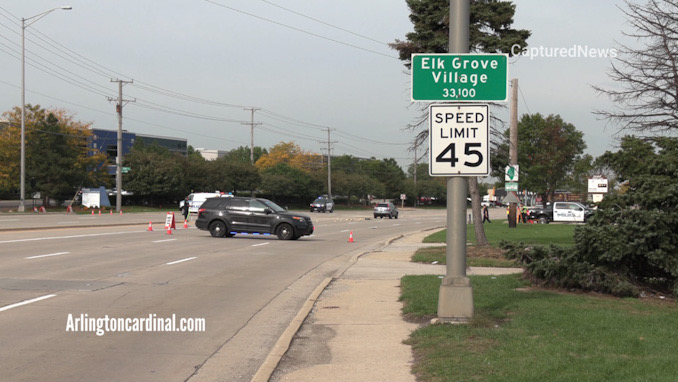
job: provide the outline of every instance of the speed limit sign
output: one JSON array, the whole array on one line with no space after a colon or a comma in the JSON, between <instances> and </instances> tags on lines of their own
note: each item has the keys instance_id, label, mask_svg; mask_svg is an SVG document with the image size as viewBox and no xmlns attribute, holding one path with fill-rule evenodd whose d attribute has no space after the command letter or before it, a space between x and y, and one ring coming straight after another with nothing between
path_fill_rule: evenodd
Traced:
<instances>
[{"instance_id":1,"label":"speed limit sign","mask_svg":"<svg viewBox=\"0 0 678 382\"><path fill-rule=\"evenodd\" d=\"M429 135L429 152L430 156L429 165L429 175L434 176L488 176L490 172L489 115L489 104L465 104L441 104L429 106L429 120L430 124Z\"/></svg>"}]
</instances>

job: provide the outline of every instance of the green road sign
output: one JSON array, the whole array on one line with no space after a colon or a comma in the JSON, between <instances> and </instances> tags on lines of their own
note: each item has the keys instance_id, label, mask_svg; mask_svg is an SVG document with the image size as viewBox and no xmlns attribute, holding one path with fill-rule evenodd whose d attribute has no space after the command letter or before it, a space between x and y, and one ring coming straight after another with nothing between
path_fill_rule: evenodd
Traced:
<instances>
[{"instance_id":1,"label":"green road sign","mask_svg":"<svg viewBox=\"0 0 678 382\"><path fill-rule=\"evenodd\" d=\"M494 102L506 102L508 97L508 54L413 54L411 59L412 65L412 90L411 95L412 101Z\"/></svg>"},{"instance_id":2,"label":"green road sign","mask_svg":"<svg viewBox=\"0 0 678 382\"><path fill-rule=\"evenodd\" d=\"M510 165L505 168L505 181L508 182L517 182L519 179L519 165Z\"/></svg>"},{"instance_id":3,"label":"green road sign","mask_svg":"<svg viewBox=\"0 0 678 382\"><path fill-rule=\"evenodd\" d=\"M122 167L121 172L124 173L129 173L131 169L130 167Z\"/></svg>"}]
</instances>

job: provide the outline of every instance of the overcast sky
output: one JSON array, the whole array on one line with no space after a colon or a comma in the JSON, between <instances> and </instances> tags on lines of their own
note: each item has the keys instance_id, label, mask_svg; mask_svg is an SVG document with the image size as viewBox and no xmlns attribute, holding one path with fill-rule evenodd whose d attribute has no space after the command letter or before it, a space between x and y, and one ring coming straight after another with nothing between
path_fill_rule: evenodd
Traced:
<instances>
[{"instance_id":1,"label":"overcast sky","mask_svg":"<svg viewBox=\"0 0 678 382\"><path fill-rule=\"evenodd\" d=\"M408 149L416 133L405 128L420 114L419 105L410 103L410 79L396 53L385 45L413 30L405 0L130 0L102 1L80 0L0 0L0 112L8 111L21 103L21 20L63 5L73 6L72 10L55 10L26 28L26 103L68 109L79 121L92 122L95 128L117 130L115 106L107 97L118 98L117 79L134 82L123 86L124 99L137 101L124 104L124 129L139 133L186 138L194 148L229 150L250 144L250 111L244 108L257 107L254 145L269 148L278 143L294 141L307 151L320 152L327 147L327 127L331 129L334 155L348 154L360 157L395 158L404 168L414 160ZM520 91L519 113L558 114L585 134L586 152L596 156L614 148L616 127L594 117L592 110L610 108L608 100L594 92L590 84L613 86L606 74L611 59L596 57L531 57L510 58L509 77L518 78ZM545 50L578 48L613 49L626 25L618 1L565 0L561 1L513 0L517 7L514 28L532 30L529 46ZM494 110L508 121L508 110Z\"/></svg>"}]
</instances>

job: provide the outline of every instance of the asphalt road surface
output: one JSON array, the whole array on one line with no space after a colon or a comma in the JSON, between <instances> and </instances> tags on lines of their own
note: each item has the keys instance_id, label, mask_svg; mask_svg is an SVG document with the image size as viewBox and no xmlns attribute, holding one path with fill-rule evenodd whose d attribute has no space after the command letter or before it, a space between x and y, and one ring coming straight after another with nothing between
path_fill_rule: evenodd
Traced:
<instances>
[{"instance_id":1,"label":"asphalt road surface","mask_svg":"<svg viewBox=\"0 0 678 382\"><path fill-rule=\"evenodd\" d=\"M163 214L131 214L120 216L92 216L57 214L40 215L0 214L0 381L88 381L249 381L284 330L316 286L345 266L352 256L378 249L388 241L403 234L445 226L445 210L407 210L401 210L399 219L371 219L371 211L310 214L316 226L315 235L294 241L282 241L273 236L240 236L216 239L193 227L184 230L180 222L171 236L162 228ZM166 331L181 322L199 329L204 322L204 331ZM118 321L142 331L112 331ZM154 221L153 232L148 232L148 221ZM149 331L148 320L157 324ZM159 322L163 323L165 331L158 331ZM347 242L352 231L354 243ZM106 316L108 320L109 331L105 331Z\"/></svg>"}]
</instances>

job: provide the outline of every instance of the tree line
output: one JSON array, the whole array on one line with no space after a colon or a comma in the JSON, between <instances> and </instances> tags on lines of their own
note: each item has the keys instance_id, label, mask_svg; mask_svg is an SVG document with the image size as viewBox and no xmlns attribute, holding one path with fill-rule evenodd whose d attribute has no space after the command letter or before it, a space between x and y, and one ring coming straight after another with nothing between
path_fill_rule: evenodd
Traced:
<instances>
[{"instance_id":1,"label":"tree line","mask_svg":"<svg viewBox=\"0 0 678 382\"><path fill-rule=\"evenodd\" d=\"M249 147L239 147L218 160L207 160L190 146L186 157L156 145L145 145L139 139L123 160L123 166L132 169L123 176L123 188L134 193L129 202L156 205L169 203L182 199L191 192L211 192L216 190L249 195L253 193L286 203L302 205L319 195L328 194L327 158L316 153L303 151L295 142L282 142L270 148L255 147L253 164ZM28 105L26 122L26 182L27 196L39 191L45 204L50 198L58 201L71 199L81 187L114 186L114 178L107 174L108 157L87 143L91 136L91 124L76 121L66 110L50 110ZM519 121L519 159L522 187L541 194L545 200L552 200L555 189L563 189L586 195L587 177L603 174L611 180L610 188L614 188L620 169L616 153L608 152L597 158L583 153L586 148L582 133L557 115L525 114ZM331 193L343 204L369 204L370 198L399 200L402 194L406 195L406 205L413 205L420 197L443 206L446 202L446 179L428 175L428 163L411 164L405 172L394 159L359 158L346 155L331 158ZM0 128L0 194L5 198L16 196L19 188L20 109L16 108L3 114L9 122ZM508 162L508 129L502 134L503 142L493 149L492 160L493 175L500 180L495 184L480 184L480 194L492 187L502 188L504 168ZM637 147L626 143L619 152L631 152L636 158L651 149L645 146ZM629 160L629 166L638 161Z\"/></svg>"}]
</instances>

